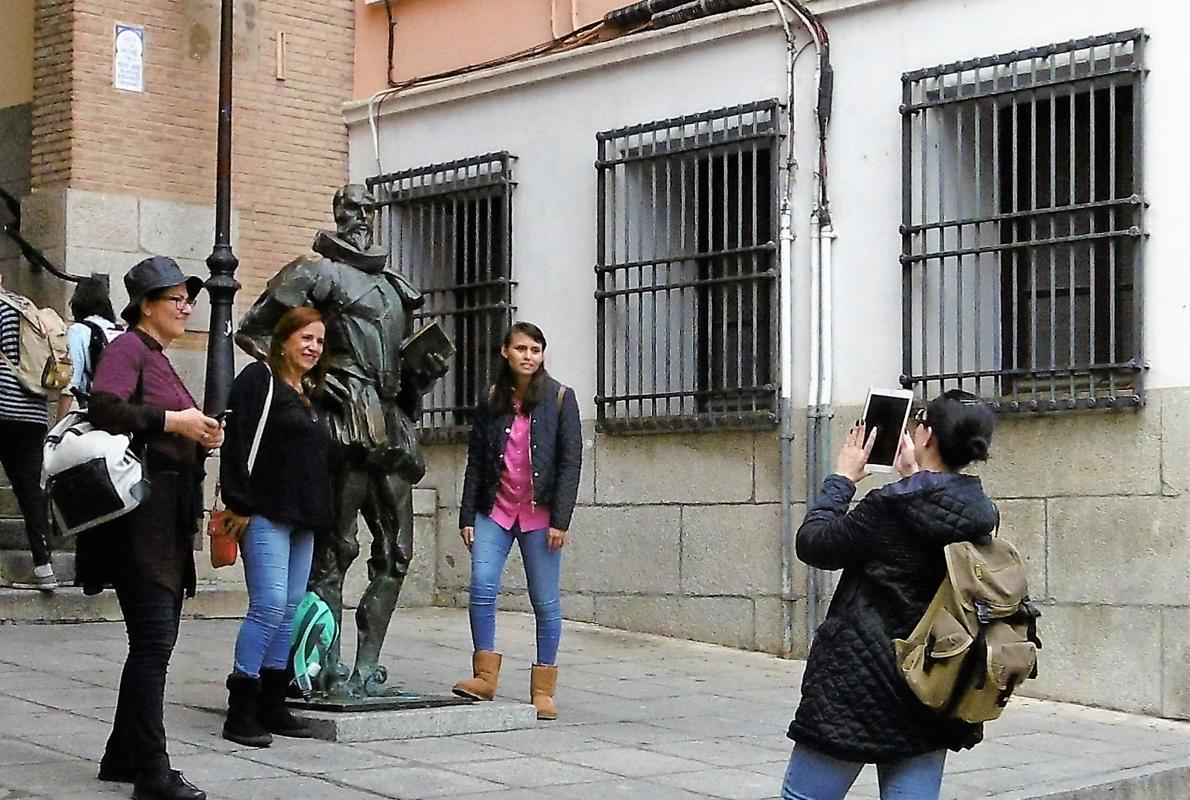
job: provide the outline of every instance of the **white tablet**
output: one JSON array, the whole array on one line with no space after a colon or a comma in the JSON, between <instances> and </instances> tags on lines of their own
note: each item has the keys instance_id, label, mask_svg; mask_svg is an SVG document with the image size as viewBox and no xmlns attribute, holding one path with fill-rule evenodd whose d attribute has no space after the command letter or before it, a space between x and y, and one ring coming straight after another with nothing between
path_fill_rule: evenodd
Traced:
<instances>
[{"instance_id":1,"label":"white tablet","mask_svg":"<svg viewBox=\"0 0 1190 800\"><path fill-rule=\"evenodd\" d=\"M867 432L877 429L876 440L867 463L868 471L888 473L894 470L893 464L905 430L912 404L913 391L905 389L885 389L871 388L868 393L862 418Z\"/></svg>"}]
</instances>

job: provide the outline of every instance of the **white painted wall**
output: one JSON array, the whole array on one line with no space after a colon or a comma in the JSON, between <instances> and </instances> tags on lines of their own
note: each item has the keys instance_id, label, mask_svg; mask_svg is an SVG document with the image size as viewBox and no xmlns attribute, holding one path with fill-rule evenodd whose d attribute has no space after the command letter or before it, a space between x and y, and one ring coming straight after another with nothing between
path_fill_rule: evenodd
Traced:
<instances>
[{"instance_id":1,"label":"white painted wall","mask_svg":"<svg viewBox=\"0 0 1190 800\"><path fill-rule=\"evenodd\" d=\"M835 228L836 353L834 402L841 405L860 404L869 385L894 385L901 370L900 244L901 74L907 70L1136 27L1151 33L1145 59L1151 74L1145 89L1145 177L1150 237L1145 254L1145 350L1152 368L1145 382L1151 387L1190 386L1190 350L1183 345L1190 285L1180 234L1190 176L1184 141L1190 115L1183 97L1190 75L1181 40L1190 16L1183 4L1154 0L1050 0L1043 4L1021 0L906 0L870 3L826 16L836 73L833 127L830 142L830 185ZM520 316L541 324L550 340L548 362L557 376L576 387L585 418L594 414L596 183L596 131L784 95L784 41L772 12L759 8L701 23L688 30L640 36L554 58L546 64L507 70L498 78L472 79L386 101L379 121L381 166L388 172L505 149L516 155L514 207L514 272ZM808 208L812 163L812 50L798 61L797 156L796 336L799 344L808 341ZM351 175L358 180L377 173L366 114L357 108L347 113L351 129ZM800 349L795 362L797 402L806 402L805 354Z\"/></svg>"}]
</instances>

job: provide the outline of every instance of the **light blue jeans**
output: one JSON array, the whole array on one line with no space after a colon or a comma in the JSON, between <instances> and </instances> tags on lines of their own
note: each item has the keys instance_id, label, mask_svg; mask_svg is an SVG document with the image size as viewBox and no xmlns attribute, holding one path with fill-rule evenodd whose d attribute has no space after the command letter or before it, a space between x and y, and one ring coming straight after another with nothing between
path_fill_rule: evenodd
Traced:
<instances>
[{"instance_id":1,"label":"light blue jeans","mask_svg":"<svg viewBox=\"0 0 1190 800\"><path fill-rule=\"evenodd\" d=\"M295 609L305 594L311 567L314 535L311 531L295 531L294 526L275 522L259 515L253 515L239 543L249 595L249 607L237 637L234 655L234 671L257 678L261 669L285 669L289 655Z\"/></svg>"},{"instance_id":2,"label":"light blue jeans","mask_svg":"<svg viewBox=\"0 0 1190 800\"><path fill-rule=\"evenodd\" d=\"M787 770L781 796L782 800L840 800L845 797L865 763L838 760L801 744L795 744ZM877 768L881 800L938 800L947 750L941 749L915 757L878 763Z\"/></svg>"},{"instance_id":3,"label":"light blue jeans","mask_svg":"<svg viewBox=\"0 0 1190 800\"><path fill-rule=\"evenodd\" d=\"M504 567L514 541L519 545L526 573L529 594L536 621L537 664L555 665L560 640L562 621L560 598L560 583L561 549L551 551L548 546L548 529L521 532L518 525L511 531L504 529L489 517L478 513L474 527L474 539L471 551L471 578L469 594L469 614L474 650L495 650L495 611Z\"/></svg>"}]
</instances>

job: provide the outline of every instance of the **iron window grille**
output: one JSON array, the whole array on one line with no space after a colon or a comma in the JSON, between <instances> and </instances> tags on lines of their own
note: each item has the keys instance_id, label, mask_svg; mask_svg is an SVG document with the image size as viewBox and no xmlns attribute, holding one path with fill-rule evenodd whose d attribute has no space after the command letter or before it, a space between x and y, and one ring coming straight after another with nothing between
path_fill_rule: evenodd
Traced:
<instances>
[{"instance_id":1,"label":"iron window grille","mask_svg":"<svg viewBox=\"0 0 1190 800\"><path fill-rule=\"evenodd\" d=\"M511 239L512 222L513 158L506 151L374 177L366 182L376 193L381 212L380 231L390 253L390 263L424 293L426 303L413 315L417 326L437 321L454 342L457 352L449 373L423 398L421 424L424 441L457 441L467 434L480 393L493 383L502 337L513 317Z\"/></svg>"},{"instance_id":2,"label":"iron window grille","mask_svg":"<svg viewBox=\"0 0 1190 800\"><path fill-rule=\"evenodd\" d=\"M779 102L770 100L598 133L597 354L597 420L600 431L627 432L771 425L776 421L777 329L776 289Z\"/></svg>"},{"instance_id":3,"label":"iron window grille","mask_svg":"<svg viewBox=\"0 0 1190 800\"><path fill-rule=\"evenodd\" d=\"M1031 411L1138 406L1143 402L1142 297L1143 212L1142 145L1143 31L1133 30L920 70L903 75L902 146L903 385L928 398L956 386L977 394L998 411Z\"/></svg>"}]
</instances>

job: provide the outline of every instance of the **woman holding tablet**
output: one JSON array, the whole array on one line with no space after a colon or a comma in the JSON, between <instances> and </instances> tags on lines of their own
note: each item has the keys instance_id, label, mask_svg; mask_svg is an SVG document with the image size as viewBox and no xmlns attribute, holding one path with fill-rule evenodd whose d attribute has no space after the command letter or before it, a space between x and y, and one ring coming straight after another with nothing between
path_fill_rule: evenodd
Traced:
<instances>
[{"instance_id":1,"label":"woman holding tablet","mask_svg":"<svg viewBox=\"0 0 1190 800\"><path fill-rule=\"evenodd\" d=\"M812 567L843 571L826 617L811 647L803 680L801 701L787 735L795 741L783 788L783 800L836 800L845 796L865 763L876 763L882 798L937 799L947 750L971 747L982 739L982 727L935 715L916 699L897 669L892 639L905 637L917 624L946 573L942 547L953 542L978 540L989 535L998 524L998 512L977 478L958 471L974 461L986 461L994 426L993 413L967 392L951 389L914 414L893 462L902 479L873 491L848 512L858 482L868 476L868 460L878 432L866 430L862 420L852 429L838 455L835 472L824 480L819 498L806 515L796 537L797 556Z\"/></svg>"}]
</instances>

